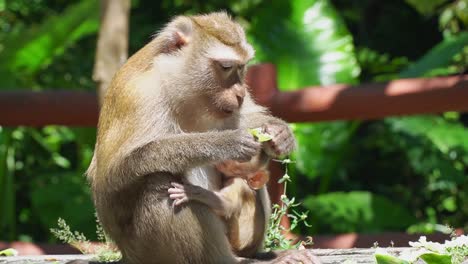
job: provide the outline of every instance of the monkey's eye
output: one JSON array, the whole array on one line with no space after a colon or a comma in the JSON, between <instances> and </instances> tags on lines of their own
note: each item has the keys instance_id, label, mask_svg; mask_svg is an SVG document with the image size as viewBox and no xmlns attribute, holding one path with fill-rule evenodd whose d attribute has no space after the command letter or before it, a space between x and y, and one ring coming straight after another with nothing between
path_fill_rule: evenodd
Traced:
<instances>
[{"instance_id":1,"label":"monkey's eye","mask_svg":"<svg viewBox=\"0 0 468 264\"><path fill-rule=\"evenodd\" d=\"M226 71L231 70L233 68L234 64L233 62L227 61L219 61L219 64L222 69Z\"/></svg>"}]
</instances>

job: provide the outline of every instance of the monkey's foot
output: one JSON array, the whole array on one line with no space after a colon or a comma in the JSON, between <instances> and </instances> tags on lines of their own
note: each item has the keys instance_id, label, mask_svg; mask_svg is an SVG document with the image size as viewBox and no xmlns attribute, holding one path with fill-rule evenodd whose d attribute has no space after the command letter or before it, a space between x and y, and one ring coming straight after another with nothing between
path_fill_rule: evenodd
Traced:
<instances>
[{"instance_id":1,"label":"monkey's foot","mask_svg":"<svg viewBox=\"0 0 468 264\"><path fill-rule=\"evenodd\" d=\"M281 252L279 257L272 261L271 263L278 264L294 264L298 263L307 264L321 264L321 262L318 257L312 254L313 253L309 250L286 250L288 251Z\"/></svg>"}]
</instances>

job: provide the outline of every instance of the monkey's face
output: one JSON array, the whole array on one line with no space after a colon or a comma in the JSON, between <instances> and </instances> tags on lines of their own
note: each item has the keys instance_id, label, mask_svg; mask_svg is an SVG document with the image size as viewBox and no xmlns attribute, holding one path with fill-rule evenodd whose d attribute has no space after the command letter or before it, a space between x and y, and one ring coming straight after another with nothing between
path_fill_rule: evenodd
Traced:
<instances>
[{"instance_id":1,"label":"monkey's face","mask_svg":"<svg viewBox=\"0 0 468 264\"><path fill-rule=\"evenodd\" d=\"M227 117L238 111L241 107L246 93L246 87L243 80L244 78L243 73L245 65L229 61L222 61L212 60L212 70L214 74L216 85L215 83L216 89L212 92L216 93L211 98L214 112L220 117Z\"/></svg>"},{"instance_id":2,"label":"monkey's face","mask_svg":"<svg viewBox=\"0 0 468 264\"><path fill-rule=\"evenodd\" d=\"M226 118L238 112L241 108L247 92L247 87L244 80L245 78L246 64L251 58L254 52L248 52L244 46L247 47L247 42L242 45L238 45L231 47L217 42L218 45L209 49L207 58L209 67L206 69L209 73L205 75L213 87L209 91L209 109L217 118Z\"/></svg>"}]
</instances>

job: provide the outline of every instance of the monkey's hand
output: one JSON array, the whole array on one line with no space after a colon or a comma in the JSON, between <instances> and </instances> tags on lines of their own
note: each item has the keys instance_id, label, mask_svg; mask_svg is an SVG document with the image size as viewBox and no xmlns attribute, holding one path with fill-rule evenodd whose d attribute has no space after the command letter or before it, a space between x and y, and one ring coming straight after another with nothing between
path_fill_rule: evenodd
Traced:
<instances>
[{"instance_id":1,"label":"monkey's hand","mask_svg":"<svg viewBox=\"0 0 468 264\"><path fill-rule=\"evenodd\" d=\"M262 127L263 132L269 134L272 138L272 139L263 143L263 147L265 151L269 156L273 157L277 157L291 153L295 149L296 145L296 141L293 133L289 126L285 123L272 121L265 124Z\"/></svg>"},{"instance_id":2,"label":"monkey's hand","mask_svg":"<svg viewBox=\"0 0 468 264\"><path fill-rule=\"evenodd\" d=\"M205 204L218 213L223 212L225 207L225 202L220 194L203 188L202 187L190 184L183 184L172 182L172 187L168 189L169 197L170 199L174 200L173 205L174 207L179 206L191 200L200 202Z\"/></svg>"},{"instance_id":3,"label":"monkey's hand","mask_svg":"<svg viewBox=\"0 0 468 264\"><path fill-rule=\"evenodd\" d=\"M232 157L228 159L243 162L250 161L252 157L259 153L262 146L254 137L251 133L244 129L238 129L231 132L235 133L233 142L229 145L233 147L231 153Z\"/></svg>"}]
</instances>

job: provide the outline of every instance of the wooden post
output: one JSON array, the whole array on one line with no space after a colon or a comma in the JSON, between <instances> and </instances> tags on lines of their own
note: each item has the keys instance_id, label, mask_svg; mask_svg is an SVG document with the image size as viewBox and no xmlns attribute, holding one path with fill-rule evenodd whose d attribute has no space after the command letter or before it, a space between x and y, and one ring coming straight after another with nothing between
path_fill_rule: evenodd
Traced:
<instances>
[{"instance_id":1,"label":"wooden post","mask_svg":"<svg viewBox=\"0 0 468 264\"><path fill-rule=\"evenodd\" d=\"M98 88L98 100L101 104L106 90L113 76L120 67L126 60L128 56L129 15L130 7L130 0L101 0L101 22L97 44L97 48L93 76L93 80L97 82Z\"/></svg>"}]
</instances>

